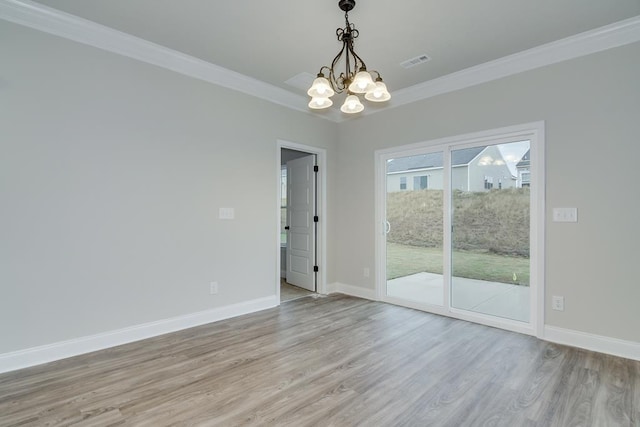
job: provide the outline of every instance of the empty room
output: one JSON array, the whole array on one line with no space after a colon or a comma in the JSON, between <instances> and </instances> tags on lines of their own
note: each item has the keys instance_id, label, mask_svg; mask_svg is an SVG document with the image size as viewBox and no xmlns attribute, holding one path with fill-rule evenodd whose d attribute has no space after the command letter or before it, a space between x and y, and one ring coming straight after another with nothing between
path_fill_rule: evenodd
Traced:
<instances>
[{"instance_id":1,"label":"empty room","mask_svg":"<svg viewBox=\"0 0 640 427\"><path fill-rule=\"evenodd\" d=\"M520 0L391 2L379 0L232 2L128 0L0 0L0 426L242 426L640 426L640 281L635 263L640 259L640 191L635 183L640 143L640 0Z\"/></svg>"}]
</instances>

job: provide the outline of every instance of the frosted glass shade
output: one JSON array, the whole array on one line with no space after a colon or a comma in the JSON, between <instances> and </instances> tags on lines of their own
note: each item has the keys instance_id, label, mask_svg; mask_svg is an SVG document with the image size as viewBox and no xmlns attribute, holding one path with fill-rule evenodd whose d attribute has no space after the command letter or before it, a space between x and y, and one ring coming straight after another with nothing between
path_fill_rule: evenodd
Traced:
<instances>
[{"instance_id":1,"label":"frosted glass shade","mask_svg":"<svg viewBox=\"0 0 640 427\"><path fill-rule=\"evenodd\" d=\"M375 84L370 74L366 71L359 71L355 76L353 82L349 85L348 90L353 93L367 93L375 88Z\"/></svg>"},{"instance_id":2,"label":"frosted glass shade","mask_svg":"<svg viewBox=\"0 0 640 427\"><path fill-rule=\"evenodd\" d=\"M376 81L374 89L366 93L365 97L368 101L377 102L383 102L389 100L391 96L386 87L385 83L381 81Z\"/></svg>"},{"instance_id":3,"label":"frosted glass shade","mask_svg":"<svg viewBox=\"0 0 640 427\"><path fill-rule=\"evenodd\" d=\"M330 97L334 95L334 91L331 87L330 83L327 78L323 77L317 77L314 81L311 87L308 91L307 94L313 98L326 98Z\"/></svg>"},{"instance_id":4,"label":"frosted glass shade","mask_svg":"<svg viewBox=\"0 0 640 427\"><path fill-rule=\"evenodd\" d=\"M363 111L364 107L356 95L348 95L345 101L341 108L342 112L350 114L357 113Z\"/></svg>"},{"instance_id":5,"label":"frosted glass shade","mask_svg":"<svg viewBox=\"0 0 640 427\"><path fill-rule=\"evenodd\" d=\"M330 98L326 97L315 97L309 102L308 106L313 109L323 109L328 108L333 105L333 101Z\"/></svg>"}]
</instances>

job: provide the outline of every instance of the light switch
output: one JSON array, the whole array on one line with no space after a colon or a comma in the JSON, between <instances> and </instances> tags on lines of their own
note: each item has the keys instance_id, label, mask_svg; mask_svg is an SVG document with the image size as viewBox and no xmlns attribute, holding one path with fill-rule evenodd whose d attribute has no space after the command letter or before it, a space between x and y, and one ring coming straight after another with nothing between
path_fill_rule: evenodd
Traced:
<instances>
[{"instance_id":1,"label":"light switch","mask_svg":"<svg viewBox=\"0 0 640 427\"><path fill-rule=\"evenodd\" d=\"M219 219L231 220L235 218L235 212L234 208L219 208Z\"/></svg>"},{"instance_id":2,"label":"light switch","mask_svg":"<svg viewBox=\"0 0 640 427\"><path fill-rule=\"evenodd\" d=\"M564 311L564 297L562 296L552 296L552 309L555 310L560 311Z\"/></svg>"},{"instance_id":3,"label":"light switch","mask_svg":"<svg viewBox=\"0 0 640 427\"><path fill-rule=\"evenodd\" d=\"M578 222L577 215L577 208L553 208L553 222Z\"/></svg>"}]
</instances>

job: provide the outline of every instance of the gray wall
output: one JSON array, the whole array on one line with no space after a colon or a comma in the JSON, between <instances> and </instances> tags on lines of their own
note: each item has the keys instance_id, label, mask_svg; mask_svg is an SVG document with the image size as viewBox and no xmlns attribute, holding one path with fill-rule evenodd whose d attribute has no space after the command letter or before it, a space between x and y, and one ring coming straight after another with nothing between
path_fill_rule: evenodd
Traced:
<instances>
[{"instance_id":1,"label":"gray wall","mask_svg":"<svg viewBox=\"0 0 640 427\"><path fill-rule=\"evenodd\" d=\"M374 277L362 278L363 267L374 268L374 150L538 120L546 120L548 218L552 206L578 206L579 224L547 223L547 307L552 294L566 296L565 312L547 311L547 324L612 337L640 342L640 292L635 265L640 256L638 216L640 209L635 170L640 153L640 92L640 43L569 61L342 123L338 125L143 63L0 21L0 286L0 354L273 295L277 272L275 235L277 203L276 139L280 139L328 149L328 281L374 289ZM236 221L218 221L218 207L236 207ZM219 280L220 294L209 296L208 282ZM596 164L601 176L590 178L586 172Z\"/></svg>"},{"instance_id":2,"label":"gray wall","mask_svg":"<svg viewBox=\"0 0 640 427\"><path fill-rule=\"evenodd\" d=\"M637 263L640 258L640 227L637 220L640 210L636 163L640 156L640 44L636 43L436 97L344 123L340 127L338 182L350 182L349 188L340 187L338 203L345 214L337 226L341 244L336 247L341 259L349 260L338 264L337 276L340 282L370 289L374 289L375 277L363 278L363 267L374 267L374 150L540 120L546 120L547 212L546 235L546 306L550 307L551 295L565 295L565 312L547 310L546 321L549 325L640 342L640 283L637 272ZM549 220L552 207L578 207L579 224L554 223ZM597 167L599 177L589 174L592 167ZM354 193L350 188L360 188Z\"/></svg>"},{"instance_id":3,"label":"gray wall","mask_svg":"<svg viewBox=\"0 0 640 427\"><path fill-rule=\"evenodd\" d=\"M274 295L277 273L275 232L277 208L277 139L328 149L330 207L332 202L337 124L136 61L0 20L0 252L0 354ZM235 207L236 221L218 220L219 207ZM220 285L219 295L209 295L209 282L216 279ZM328 281L337 280L329 262Z\"/></svg>"}]
</instances>

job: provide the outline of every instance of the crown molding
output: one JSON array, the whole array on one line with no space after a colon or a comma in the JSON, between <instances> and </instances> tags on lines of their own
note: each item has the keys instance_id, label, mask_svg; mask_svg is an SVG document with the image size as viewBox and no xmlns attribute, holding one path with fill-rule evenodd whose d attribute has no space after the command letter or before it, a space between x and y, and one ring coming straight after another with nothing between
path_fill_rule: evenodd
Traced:
<instances>
[{"instance_id":1,"label":"crown molding","mask_svg":"<svg viewBox=\"0 0 640 427\"><path fill-rule=\"evenodd\" d=\"M194 57L111 28L46 6L29 0L0 0L0 18L44 32L164 68L185 75L266 100L282 106L335 121L340 114L315 114L308 109L306 97Z\"/></svg>"},{"instance_id":2,"label":"crown molding","mask_svg":"<svg viewBox=\"0 0 640 427\"><path fill-rule=\"evenodd\" d=\"M394 92L393 107L402 105L506 77L572 59L640 41L640 15L622 21L552 42L492 61L475 66L406 88Z\"/></svg>"},{"instance_id":3,"label":"crown molding","mask_svg":"<svg viewBox=\"0 0 640 427\"><path fill-rule=\"evenodd\" d=\"M346 117L336 110L316 112L308 110L306 97L191 56L99 24L43 5L30 0L0 0L0 18L18 24L128 57L253 96L285 107L336 122L346 121ZM394 91L392 99L386 107L365 110L361 115L368 115L439 95L586 55L640 41L640 15L628 19L469 68L406 88Z\"/></svg>"}]
</instances>

